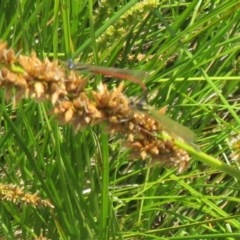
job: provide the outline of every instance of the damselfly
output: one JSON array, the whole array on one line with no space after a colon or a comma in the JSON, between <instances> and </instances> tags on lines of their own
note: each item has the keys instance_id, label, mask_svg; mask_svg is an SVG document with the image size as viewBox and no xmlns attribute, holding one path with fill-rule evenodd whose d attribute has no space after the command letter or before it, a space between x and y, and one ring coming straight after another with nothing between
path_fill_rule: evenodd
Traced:
<instances>
[{"instance_id":1,"label":"damselfly","mask_svg":"<svg viewBox=\"0 0 240 240\"><path fill-rule=\"evenodd\" d=\"M122 69L119 68L105 67L93 65L88 64L74 63L72 59L67 60L67 65L69 69L83 71L87 71L94 74L99 74L101 75L114 77L116 78L128 80L139 85L142 88L144 97L146 99L147 89L145 85L144 82L143 82L147 75L147 73L142 71L138 71Z\"/></svg>"},{"instance_id":2,"label":"damselfly","mask_svg":"<svg viewBox=\"0 0 240 240\"><path fill-rule=\"evenodd\" d=\"M69 69L83 71L87 71L96 74L100 74L106 76L110 76L122 79L126 79L141 86L143 92L143 96L140 101L134 104L131 104L136 110L148 115L157 121L163 128L167 133L174 138L179 138L188 144L193 146L195 135L190 129L184 126L164 115L157 110L150 107L146 107L146 103L145 105L147 94L147 89L143 81L146 76L146 72L128 70L115 68L105 67L86 64L79 64L75 63L70 59L67 63Z\"/></svg>"}]
</instances>

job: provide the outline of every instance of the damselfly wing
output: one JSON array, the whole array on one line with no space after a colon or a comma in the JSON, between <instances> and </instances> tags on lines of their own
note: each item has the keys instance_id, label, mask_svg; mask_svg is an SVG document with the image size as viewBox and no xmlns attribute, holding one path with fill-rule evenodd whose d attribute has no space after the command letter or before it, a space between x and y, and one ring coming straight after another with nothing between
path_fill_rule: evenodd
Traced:
<instances>
[{"instance_id":1,"label":"damselfly wing","mask_svg":"<svg viewBox=\"0 0 240 240\"><path fill-rule=\"evenodd\" d=\"M166 116L160 111L157 110L143 104L143 102L139 102L136 106L139 111L145 114L146 114L156 120L162 126L163 130L167 132L168 134L174 138L179 138L183 140L186 143L190 145L194 146L194 141L196 137L194 132L193 131L177 122Z\"/></svg>"}]
</instances>

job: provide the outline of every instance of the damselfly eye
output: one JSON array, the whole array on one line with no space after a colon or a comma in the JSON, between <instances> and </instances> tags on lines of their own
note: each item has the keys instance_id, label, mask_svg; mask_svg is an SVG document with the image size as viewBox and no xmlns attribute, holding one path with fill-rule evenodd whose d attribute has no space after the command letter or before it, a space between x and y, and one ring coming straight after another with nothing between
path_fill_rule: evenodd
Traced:
<instances>
[{"instance_id":1,"label":"damselfly eye","mask_svg":"<svg viewBox=\"0 0 240 240\"><path fill-rule=\"evenodd\" d=\"M73 60L73 58L72 60L71 58L66 61L66 65L70 70L71 68L71 70L75 68L75 64Z\"/></svg>"}]
</instances>

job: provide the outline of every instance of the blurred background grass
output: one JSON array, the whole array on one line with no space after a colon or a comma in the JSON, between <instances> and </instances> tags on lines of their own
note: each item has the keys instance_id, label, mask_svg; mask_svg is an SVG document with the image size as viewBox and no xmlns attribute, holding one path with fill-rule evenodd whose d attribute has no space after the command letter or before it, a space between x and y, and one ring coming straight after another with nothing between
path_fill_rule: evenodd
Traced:
<instances>
[{"instance_id":1,"label":"blurred background grass","mask_svg":"<svg viewBox=\"0 0 240 240\"><path fill-rule=\"evenodd\" d=\"M4 90L1 90L1 112L0 165L1 183L14 184L51 201L55 208L38 208L2 200L0 207L0 235L2 239L31 239L43 237L47 239L238 239L240 227L239 181L216 167L199 162L196 156L192 158L189 170L179 175L176 170L157 165L150 165L140 159L133 159L126 148L122 147L120 134L110 138L103 125L90 127L75 134L71 126L61 126L48 114L51 107L49 103L36 103L28 99L24 100L16 106L5 101ZM236 0L218 1L76 1L15 1L5 0L0 3L0 39L7 42L14 50L29 55L33 50L41 58L59 59L64 62L69 58L73 58L80 62L147 71L150 75L145 81L148 88L149 104L157 108L168 106L167 115L193 130L197 135L197 143L202 151L237 169L239 164L230 157L234 155L229 143L239 135L239 79L239 30L240 4ZM131 83L126 83L125 94L130 97L141 97L141 88ZM88 86L94 89L102 78L94 75ZM109 81L109 88L117 85L118 81Z\"/></svg>"}]
</instances>

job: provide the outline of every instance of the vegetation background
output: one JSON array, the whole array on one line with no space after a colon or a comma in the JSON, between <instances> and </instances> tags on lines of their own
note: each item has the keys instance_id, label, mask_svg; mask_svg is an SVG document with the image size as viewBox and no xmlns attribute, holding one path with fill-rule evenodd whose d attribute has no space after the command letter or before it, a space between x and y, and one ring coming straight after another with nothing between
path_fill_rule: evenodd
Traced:
<instances>
[{"instance_id":1,"label":"vegetation background","mask_svg":"<svg viewBox=\"0 0 240 240\"><path fill-rule=\"evenodd\" d=\"M147 71L150 75L145 81L149 91L149 104L157 108L168 106L167 115L193 130L197 135L197 144L202 151L193 153L189 169L182 174L178 174L177 170L163 167L159 158L159 165L150 165L140 159L133 159L129 154L128 149L122 147L120 134L110 138L103 125L91 126L76 133L71 126L62 126L48 113L51 108L50 103L39 103L26 99L14 107L12 102L6 103L3 90L1 90L1 111L0 166L1 184L13 184L27 192L36 193L44 199L49 199L55 208L38 207L2 199L0 207L0 239L7 239L240 239L240 199L238 163L240 147L238 141L240 121L239 115L240 105L239 93L240 3L234 0L178 1L173 0L159 1L130 1L55 0L17 1L5 0L0 2L0 38L16 51L29 55L34 50L40 58L58 59L64 61L71 57L81 62ZM132 83L126 83L126 95L130 97L141 97L140 88ZM88 88L95 88L101 77L95 75ZM119 82L110 81L109 89Z\"/></svg>"}]
</instances>

